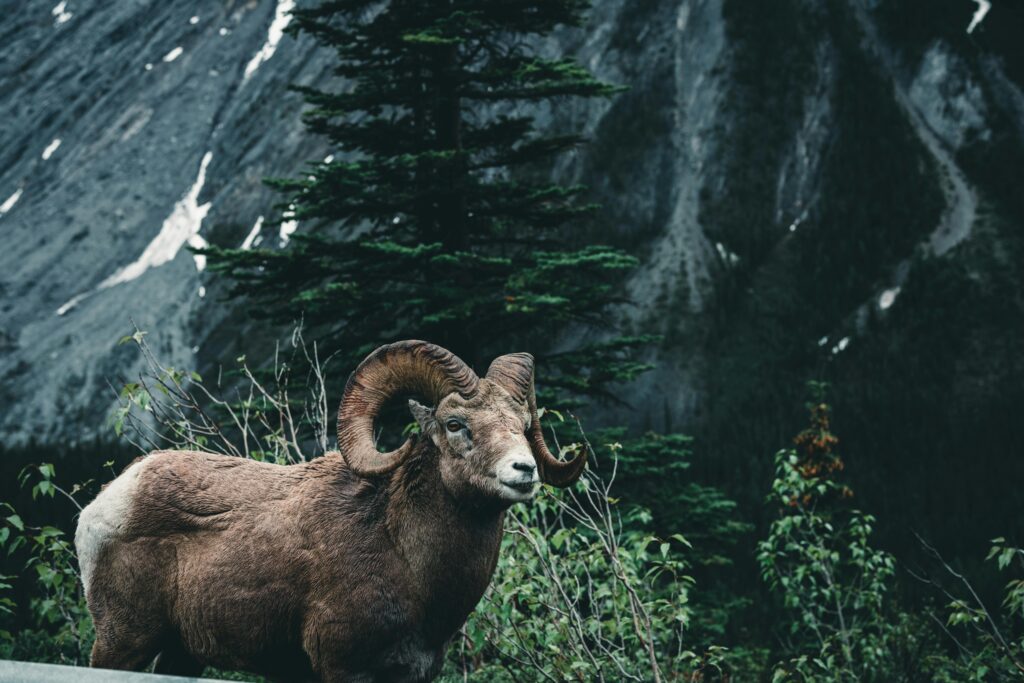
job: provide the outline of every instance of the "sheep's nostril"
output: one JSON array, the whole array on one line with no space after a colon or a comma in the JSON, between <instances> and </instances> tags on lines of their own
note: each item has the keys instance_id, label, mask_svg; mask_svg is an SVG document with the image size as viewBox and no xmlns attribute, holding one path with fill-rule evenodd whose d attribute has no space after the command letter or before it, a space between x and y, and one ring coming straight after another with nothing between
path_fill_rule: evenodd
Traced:
<instances>
[{"instance_id":1,"label":"sheep's nostril","mask_svg":"<svg viewBox=\"0 0 1024 683\"><path fill-rule=\"evenodd\" d=\"M523 462L525 461L520 461L512 464L513 469L523 472L528 474L533 473L536 467L533 463Z\"/></svg>"}]
</instances>

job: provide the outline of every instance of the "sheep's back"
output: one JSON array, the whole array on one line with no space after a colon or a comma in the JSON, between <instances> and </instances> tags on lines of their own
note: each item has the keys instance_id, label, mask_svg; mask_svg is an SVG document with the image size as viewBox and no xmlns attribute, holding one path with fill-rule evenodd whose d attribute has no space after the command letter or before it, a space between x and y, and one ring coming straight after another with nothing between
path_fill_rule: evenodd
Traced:
<instances>
[{"instance_id":1,"label":"sheep's back","mask_svg":"<svg viewBox=\"0 0 1024 683\"><path fill-rule=\"evenodd\" d=\"M95 548L90 555L90 573L103 574L94 585L103 587L91 597L109 602L115 595L130 596L135 609L150 611L180 634L187 649L202 660L230 667L252 662L268 642L277 642L282 649L295 648L303 617L311 553L301 532L302 504L322 480L302 475L307 466L277 466L245 459L198 452L158 451L135 463L105 489L83 513L79 528L82 545Z\"/></svg>"},{"instance_id":2,"label":"sheep's back","mask_svg":"<svg viewBox=\"0 0 1024 683\"><path fill-rule=\"evenodd\" d=\"M223 530L254 514L261 518L260 508L286 513L299 497L298 487L304 482L301 473L303 466L279 466L241 458L192 451L164 451L151 454L144 460L129 517L127 532L142 536Z\"/></svg>"}]
</instances>

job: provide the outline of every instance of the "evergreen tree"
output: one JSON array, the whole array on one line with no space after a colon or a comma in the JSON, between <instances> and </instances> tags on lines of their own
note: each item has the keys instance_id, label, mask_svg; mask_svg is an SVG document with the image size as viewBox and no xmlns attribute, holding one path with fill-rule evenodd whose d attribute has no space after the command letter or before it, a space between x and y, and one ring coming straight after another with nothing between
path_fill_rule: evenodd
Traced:
<instances>
[{"instance_id":1,"label":"evergreen tree","mask_svg":"<svg viewBox=\"0 0 1024 683\"><path fill-rule=\"evenodd\" d=\"M212 268L235 279L234 293L251 297L256 314L289 323L300 317L331 344L343 344L341 366L349 367L377 344L401 338L424 338L443 345L477 366L495 353L526 349L541 357L546 389L581 395L600 394L609 381L629 379L647 367L631 359L629 352L650 339L609 334L609 306L624 302L621 277L637 263L632 257L609 247L581 242L580 220L597 207L580 200L584 187L560 185L549 181L550 160L582 143L580 134L539 135L527 110L568 97L608 97L618 89L597 80L571 59L542 57L529 45L560 26L577 26L589 4L583 0L393 0L384 6L364 0L340 0L294 11L290 31L309 33L337 52L336 72L348 85L333 91L299 88L312 108L304 114L308 129L331 140L338 158L312 164L303 178L269 181L289 197L281 206L283 218L303 225L286 249L246 251L213 247L207 251ZM598 343L567 342L570 352L552 353L553 343L569 331L582 336L596 327L602 332Z\"/></svg>"}]
</instances>

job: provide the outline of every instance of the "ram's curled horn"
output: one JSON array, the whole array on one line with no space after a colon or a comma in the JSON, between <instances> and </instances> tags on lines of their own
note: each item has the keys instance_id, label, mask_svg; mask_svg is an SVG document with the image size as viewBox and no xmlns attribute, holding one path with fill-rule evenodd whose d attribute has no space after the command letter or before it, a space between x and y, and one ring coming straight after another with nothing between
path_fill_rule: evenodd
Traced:
<instances>
[{"instance_id":1,"label":"ram's curled horn","mask_svg":"<svg viewBox=\"0 0 1024 683\"><path fill-rule=\"evenodd\" d=\"M534 359L530 353L514 353L498 357L491 364L485 377L503 388L516 400L527 403L531 416L529 439L540 477L543 482L559 487L566 487L576 482L582 474L588 456L585 449L572 460L565 462L561 461L549 451L544 440L543 432L537 410L534 383Z\"/></svg>"},{"instance_id":2,"label":"ram's curled horn","mask_svg":"<svg viewBox=\"0 0 1024 683\"><path fill-rule=\"evenodd\" d=\"M412 449L412 440L407 441L395 451L383 454L377 450L374 438L374 421L387 400L399 394L412 394L421 396L435 405L444 397L456 391L467 399L477 391L479 379L472 369L450 351L425 341L408 340L382 346L370 354L349 377L338 414L338 448L351 470L362 476L372 476L390 472L403 462Z\"/></svg>"}]
</instances>

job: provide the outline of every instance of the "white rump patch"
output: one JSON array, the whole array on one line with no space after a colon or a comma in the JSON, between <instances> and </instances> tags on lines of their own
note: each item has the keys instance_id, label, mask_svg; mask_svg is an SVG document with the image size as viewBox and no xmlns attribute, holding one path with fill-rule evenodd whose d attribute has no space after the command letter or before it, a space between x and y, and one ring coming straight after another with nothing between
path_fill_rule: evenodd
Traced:
<instances>
[{"instance_id":1,"label":"white rump patch","mask_svg":"<svg viewBox=\"0 0 1024 683\"><path fill-rule=\"evenodd\" d=\"M134 464L109 484L80 514L75 536L75 543L84 587L87 594L100 552L121 530L138 486L138 481L142 468L147 463L143 460Z\"/></svg>"}]
</instances>

